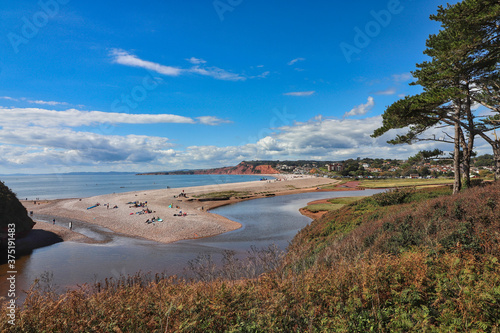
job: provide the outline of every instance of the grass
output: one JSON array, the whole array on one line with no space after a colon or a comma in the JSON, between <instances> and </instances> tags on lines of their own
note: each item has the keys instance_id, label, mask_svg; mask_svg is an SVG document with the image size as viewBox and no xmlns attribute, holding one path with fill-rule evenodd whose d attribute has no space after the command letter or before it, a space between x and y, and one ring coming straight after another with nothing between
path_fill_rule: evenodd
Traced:
<instances>
[{"instance_id":1,"label":"grass","mask_svg":"<svg viewBox=\"0 0 500 333\"><path fill-rule=\"evenodd\" d=\"M335 189L339 186L348 182L347 180L342 180L337 183L336 183L330 185L320 186L320 189L327 190Z\"/></svg>"},{"instance_id":2,"label":"grass","mask_svg":"<svg viewBox=\"0 0 500 333\"><path fill-rule=\"evenodd\" d=\"M360 187L371 188L387 188L402 187L421 186L438 185L453 184L453 179L445 179L440 178L436 179L365 179L361 180Z\"/></svg>"},{"instance_id":3,"label":"grass","mask_svg":"<svg viewBox=\"0 0 500 333\"><path fill-rule=\"evenodd\" d=\"M500 332L500 209L500 182L482 187L472 188L452 197L448 187L394 191L377 198L369 197L351 203L312 222L294 238L285 257L274 249L253 252L245 264L229 253L224 254L221 266L216 266L210 256L205 255L191 263L199 279L191 280L141 274L103 282L58 295L48 292L35 285L28 293L24 308L16 310L16 326L0 321L0 331L7 332L332 332ZM7 319L7 307L1 304L0 315Z\"/></svg>"},{"instance_id":4,"label":"grass","mask_svg":"<svg viewBox=\"0 0 500 333\"><path fill-rule=\"evenodd\" d=\"M306 206L305 209L309 210L311 212L316 213L322 211L332 211L337 210L343 207L345 205L341 204L322 203L320 204L314 204Z\"/></svg>"},{"instance_id":5,"label":"grass","mask_svg":"<svg viewBox=\"0 0 500 333\"><path fill-rule=\"evenodd\" d=\"M322 211L334 211L339 209L347 205L357 201L365 197L362 196L358 196L360 197L352 197L336 198L328 200L328 203L321 203L309 205L303 208L309 210L310 212L315 213Z\"/></svg>"},{"instance_id":6,"label":"grass","mask_svg":"<svg viewBox=\"0 0 500 333\"><path fill-rule=\"evenodd\" d=\"M193 196L196 198L205 199L216 199L225 198L229 199L231 197L244 197L250 195L250 192L240 191L223 191L219 192L214 192L203 194Z\"/></svg>"},{"instance_id":7,"label":"grass","mask_svg":"<svg viewBox=\"0 0 500 333\"><path fill-rule=\"evenodd\" d=\"M347 205L355 202L360 200L364 198L366 198L366 196L357 196L355 197L350 197L334 198L327 201L333 204L336 204Z\"/></svg>"}]
</instances>

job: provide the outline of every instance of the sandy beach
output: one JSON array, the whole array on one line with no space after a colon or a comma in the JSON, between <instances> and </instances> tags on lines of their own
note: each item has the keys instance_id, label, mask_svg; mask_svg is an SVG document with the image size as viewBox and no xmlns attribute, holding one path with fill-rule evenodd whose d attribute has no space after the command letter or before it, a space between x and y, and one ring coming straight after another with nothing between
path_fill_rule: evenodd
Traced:
<instances>
[{"instance_id":1,"label":"sandy beach","mask_svg":"<svg viewBox=\"0 0 500 333\"><path fill-rule=\"evenodd\" d=\"M84 198L52 200L48 201L22 201L28 212L52 217L56 219L58 225L54 226L50 223L38 222L35 228L51 232L57 235L63 240L86 242L93 242L89 238L69 230L69 224L60 225L59 221L60 217L65 221L75 220L105 227L115 232L165 243L174 242L179 240L213 236L240 228L240 224L218 215L211 213L209 209L245 200L260 198L272 195L282 195L318 191L317 187L338 183L339 181L321 177L286 175L269 175L278 179L270 180L200 186L183 188L175 188L110 194ZM228 200L202 201L199 196L210 193L227 191L240 192L239 198L232 197ZM153 217L157 220L152 224L145 221L152 221Z\"/></svg>"}]
</instances>

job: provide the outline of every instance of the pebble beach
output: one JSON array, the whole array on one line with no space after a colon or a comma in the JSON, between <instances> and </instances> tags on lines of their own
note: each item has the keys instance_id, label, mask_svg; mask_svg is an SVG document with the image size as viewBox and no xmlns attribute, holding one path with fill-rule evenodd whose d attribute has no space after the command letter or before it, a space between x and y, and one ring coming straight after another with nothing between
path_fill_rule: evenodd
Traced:
<instances>
[{"instance_id":1,"label":"pebble beach","mask_svg":"<svg viewBox=\"0 0 500 333\"><path fill-rule=\"evenodd\" d=\"M22 201L28 212L32 212L36 215L49 216L57 221L56 226L46 222L37 222L36 228L52 232L59 236L66 241L74 241L89 242L89 239L69 230L69 223L65 222L61 226L60 220L84 222L104 227L118 233L134 237L139 237L163 243L168 243L180 240L213 236L240 228L240 224L213 213L209 210L219 206L274 195L282 195L316 191L322 186L335 184L339 181L326 178L307 176L283 175L270 175L277 179L250 182L210 185L192 187L130 192L102 195L85 198L33 201ZM203 200L203 194L232 191L243 194L226 200Z\"/></svg>"}]
</instances>

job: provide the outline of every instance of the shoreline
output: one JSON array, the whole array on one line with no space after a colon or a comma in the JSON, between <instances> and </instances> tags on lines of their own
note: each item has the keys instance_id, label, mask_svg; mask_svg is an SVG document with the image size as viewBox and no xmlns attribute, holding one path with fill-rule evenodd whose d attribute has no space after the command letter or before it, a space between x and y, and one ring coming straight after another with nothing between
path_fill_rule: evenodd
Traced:
<instances>
[{"instance_id":1,"label":"shoreline","mask_svg":"<svg viewBox=\"0 0 500 333\"><path fill-rule=\"evenodd\" d=\"M57 235L63 241L72 241L90 243L101 242L70 230L62 224L72 220L79 221L109 229L114 232L132 237L137 237L164 243L169 243L181 240L210 237L241 228L241 224L210 212L211 209L247 200L262 198L269 196L323 191L327 192L336 190L318 190L318 187L338 184L339 180L309 176L303 176L280 174L262 175L276 177L274 180L195 186L193 187L138 191L101 195L84 198L46 200L38 201L28 200L21 200L29 213L33 212L34 216L43 215L52 217L56 219L56 226L45 222L39 222L35 225L34 230L43 230L51 234ZM214 200L200 201L198 197L202 194L233 191L238 195L227 200ZM163 222L145 223L153 218L162 218ZM132 202L142 203L143 207L135 207ZM143 210L152 212L142 214ZM182 216L173 216L179 214L182 210Z\"/></svg>"}]
</instances>

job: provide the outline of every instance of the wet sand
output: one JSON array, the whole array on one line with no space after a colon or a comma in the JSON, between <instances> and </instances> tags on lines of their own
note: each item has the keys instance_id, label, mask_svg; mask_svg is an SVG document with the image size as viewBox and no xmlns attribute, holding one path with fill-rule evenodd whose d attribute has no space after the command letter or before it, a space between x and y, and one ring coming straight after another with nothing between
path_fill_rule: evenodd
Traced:
<instances>
[{"instance_id":1,"label":"wet sand","mask_svg":"<svg viewBox=\"0 0 500 333\"><path fill-rule=\"evenodd\" d=\"M339 180L307 176L279 175L269 175L277 178L277 180L222 184L183 188L178 188L110 194L85 198L53 200L36 202L30 201L22 201L28 211L38 215L42 215L57 219L55 227L50 223L38 222L34 230L42 230L58 236L63 240L83 242L96 242L86 236L70 231L67 222L73 220L98 225L119 233L165 243L175 242L179 240L213 236L240 228L240 224L218 215L211 213L209 209L242 201L274 195L282 195L318 191L317 187L339 183ZM240 192L240 197L219 201L201 201L196 197L203 194L230 191ZM146 223L147 219L151 221L153 217L162 219L162 222ZM131 202L143 203L143 207L136 207ZM147 209L152 213L140 213ZM87 210L87 208L99 204L95 207ZM60 220L65 221L62 226Z\"/></svg>"}]
</instances>

